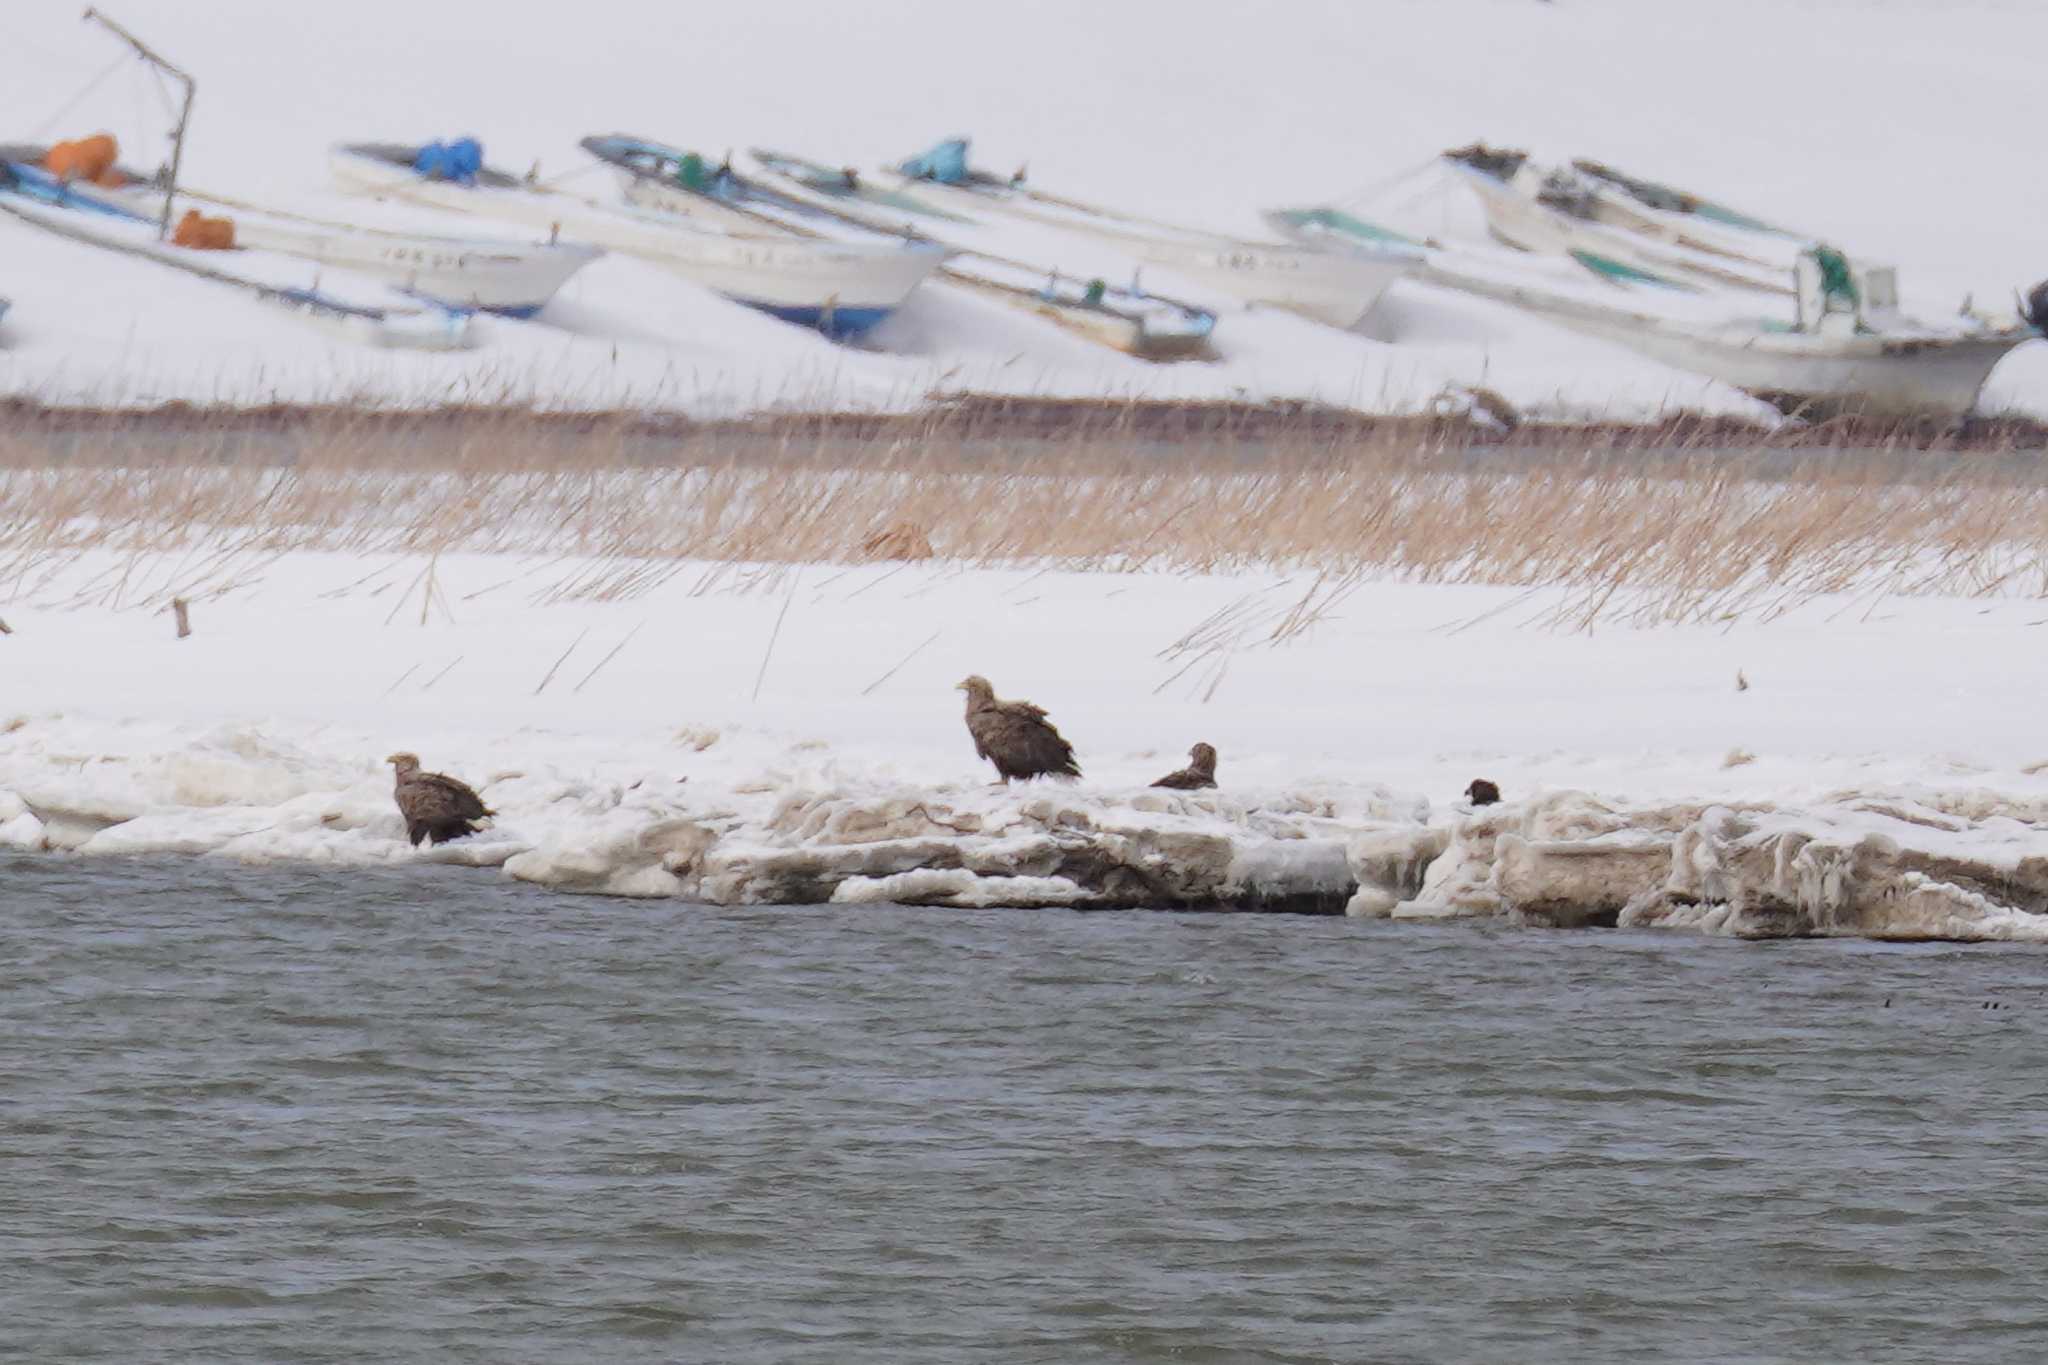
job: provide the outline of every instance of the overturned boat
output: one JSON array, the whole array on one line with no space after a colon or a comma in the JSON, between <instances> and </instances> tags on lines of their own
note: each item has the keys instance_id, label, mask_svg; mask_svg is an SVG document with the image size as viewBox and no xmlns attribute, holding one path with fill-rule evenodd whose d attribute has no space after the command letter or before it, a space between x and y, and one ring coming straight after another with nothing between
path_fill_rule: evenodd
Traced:
<instances>
[{"instance_id":1,"label":"overturned boat","mask_svg":"<svg viewBox=\"0 0 2048 1365\"><path fill-rule=\"evenodd\" d=\"M600 202L489 167L472 139L445 144L349 144L332 149L329 165L338 184L350 192L500 219L547 230L552 240L577 240L644 259L729 299L838 339L860 336L890 315L944 259L943 249L928 243L834 243L762 231L749 233L691 225L657 213Z\"/></svg>"},{"instance_id":2,"label":"overturned boat","mask_svg":"<svg viewBox=\"0 0 2048 1365\"><path fill-rule=\"evenodd\" d=\"M100 208L163 224L185 209L232 217L235 247L275 252L379 279L403 293L449 309L483 311L524 319L536 315L572 275L603 254L602 248L576 243L527 242L385 229L323 220L179 185L173 193L160 173L146 176L115 165L93 177L67 180L75 205L92 201ZM0 148L0 160L41 166L50 153L46 146L14 145Z\"/></svg>"},{"instance_id":3,"label":"overturned boat","mask_svg":"<svg viewBox=\"0 0 2048 1365\"><path fill-rule=\"evenodd\" d=\"M358 342L384 347L433 350L459 350L474 341L468 312L399 303L384 282L356 274L309 269L309 263L296 257L234 245L231 224L206 219L208 241L188 244L164 238L159 217L125 206L101 187L62 178L40 165L0 157L0 209L27 223L78 242L135 257L240 291L261 301L288 310Z\"/></svg>"},{"instance_id":4,"label":"overturned boat","mask_svg":"<svg viewBox=\"0 0 2048 1365\"><path fill-rule=\"evenodd\" d=\"M1392 283L1420 263L1421 253L1393 241L1338 257L1292 244L1234 237L1129 214L1040 190L1028 183L1023 170L1004 178L972 167L968 139L950 139L884 173L881 193L905 197L923 193L957 216L996 215L1088 237L1114 247L1144 263L1168 269L1188 280L1252 304L1283 309L1336 327L1349 328L1363 319Z\"/></svg>"},{"instance_id":5,"label":"overturned boat","mask_svg":"<svg viewBox=\"0 0 2048 1365\"><path fill-rule=\"evenodd\" d=\"M1083 338L1147 361L1208 359L1215 317L1208 309L1094 276L1074 275L979 248L968 239L945 232L946 225L971 227L971 220L915 198L867 185L860 177L783 153L756 152L747 171L723 164L705 185L688 186L693 164L701 175L702 159L659 143L615 135L583 140L586 149L619 167L628 197L684 216L715 219L727 214L778 226L800 235L864 239L880 236L927 242L938 239L951 254L940 272L946 283L987 300L1031 314Z\"/></svg>"}]
</instances>

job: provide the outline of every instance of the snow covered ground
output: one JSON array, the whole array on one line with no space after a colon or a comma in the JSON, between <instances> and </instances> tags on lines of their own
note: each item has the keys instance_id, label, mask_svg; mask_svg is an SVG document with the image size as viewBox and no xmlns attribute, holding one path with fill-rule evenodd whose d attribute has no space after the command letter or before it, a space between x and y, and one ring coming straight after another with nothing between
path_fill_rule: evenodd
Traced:
<instances>
[{"instance_id":1,"label":"snow covered ground","mask_svg":"<svg viewBox=\"0 0 2048 1365\"><path fill-rule=\"evenodd\" d=\"M2048 740L2026 726L2048 650L2043 607L2023 600L1817 601L1772 624L1570 634L1528 628L1545 595L1478 587L1368 584L1286 646L1263 641L1309 578L966 569L937 562L787 570L741 592L745 572L688 564L631 601L555 600L575 563L481 555L425 560L294 553L193 609L194 635L178 641L160 596L123 598L116 584L160 584L170 565L91 551L49 576L10 584L0 651L0 841L23 847L362 863L424 858L503 866L508 875L589 891L735 901L910 900L949 904L1276 904L1401 914L1556 913L1556 864L1565 861L1580 914L1752 931L2010 937L2048 932ZM1084 764L1082 782L997 788L972 751L953 684L972 671L1048 708ZM477 784L500 817L478 838L417 853L404 844L383 757L401 748ZM1221 750L1220 790L1186 795L1149 789L1199 739ZM1192 658L1175 643L1233 606L1269 611L1218 652ZM1458 795L1478 775L1500 783L1509 804L1467 819Z\"/></svg>"},{"instance_id":2,"label":"snow covered ground","mask_svg":"<svg viewBox=\"0 0 2048 1365\"><path fill-rule=\"evenodd\" d=\"M1899 264L1909 304L1938 314L1970 295L1999 303L2047 271L2032 162L2033 58L2048 37L2048 11L2022 0L1388 0L1369 6L1295 0L1258 10L1137 0L1109 7L1053 0L1029 11L918 0L864 8L785 0L707 11L640 0L595 0L566 14L455 0L425 6L378 0L325 8L220 0L203 6L136 6L121 17L200 78L186 173L192 185L335 214L322 154L330 141L479 134L494 162L556 175L585 164L576 137L618 127L712 150L768 144L870 166L966 131L989 166L1028 163L1046 188L1229 231L1256 232L1258 209L1395 185L1376 208L1416 227L1470 227L1471 206L1407 175L1439 149L1481 137L1559 158L1588 155L1698 189ZM935 390L1308 399L1388 411L1419 409L1449 385L1487 384L1530 412L1631 418L1676 408L1757 413L1731 390L1489 306L1403 283L1358 333L1275 315L1225 311L1215 364L1152 367L949 288L926 288L862 350L834 346L623 259L583 271L536 324L491 323L478 350L454 356L367 352L218 288L0 219L0 293L16 305L0 336L0 393L71 403L510 400L582 407L648 406L712 413L782 406L903 407ZM11 63L1 136L41 139L108 127L147 165L168 122L136 68L75 99L120 51L67 0L14 0L4 25ZM2048 345L2029 343L1994 373L1983 407L2047 411Z\"/></svg>"}]
</instances>

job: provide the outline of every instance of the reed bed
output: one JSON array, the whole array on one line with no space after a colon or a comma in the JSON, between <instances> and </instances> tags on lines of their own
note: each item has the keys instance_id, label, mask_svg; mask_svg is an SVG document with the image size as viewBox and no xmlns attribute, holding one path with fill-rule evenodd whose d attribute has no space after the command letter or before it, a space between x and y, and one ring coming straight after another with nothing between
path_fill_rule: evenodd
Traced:
<instances>
[{"instance_id":1,"label":"reed bed","mask_svg":"<svg viewBox=\"0 0 2048 1365\"><path fill-rule=\"evenodd\" d=\"M519 413L367 420L336 412L23 420L0 440L0 599L33 598L87 551L105 554L107 567L82 588L67 577L67 600L143 608L248 586L279 556L316 551L371 557L488 553L537 559L524 584L537 600L628 600L701 564L701 590L771 590L786 566L926 556L963 566L1034 565L1103 572L1272 570L1312 575L1311 617L1368 578L1549 589L1539 619L1563 627L1766 619L1821 596L1907 594L2048 596L2048 487L2029 433L1837 429L1833 437L1700 426L1531 432L1509 441L1455 423L1346 421L1311 412L1249 418L1101 409L771 421L703 428L661 426L630 418L545 421Z\"/></svg>"}]
</instances>

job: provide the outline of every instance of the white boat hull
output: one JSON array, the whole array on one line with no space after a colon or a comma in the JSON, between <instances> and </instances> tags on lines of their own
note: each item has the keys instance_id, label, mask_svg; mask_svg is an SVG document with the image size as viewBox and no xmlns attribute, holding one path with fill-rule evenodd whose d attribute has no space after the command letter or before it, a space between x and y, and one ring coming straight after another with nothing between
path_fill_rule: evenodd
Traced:
<instances>
[{"instance_id":1,"label":"white boat hull","mask_svg":"<svg viewBox=\"0 0 2048 1365\"><path fill-rule=\"evenodd\" d=\"M520 245L421 238L409 240L400 234L360 235L237 222L238 242L381 278L405 293L449 306L472 308L518 317L529 317L539 313L574 273L603 254L601 247L572 243Z\"/></svg>"},{"instance_id":2,"label":"white boat hull","mask_svg":"<svg viewBox=\"0 0 2048 1365\"><path fill-rule=\"evenodd\" d=\"M232 219L237 247L280 253L376 279L400 291L450 309L481 310L519 317L536 315L575 272L602 254L601 249L585 245L465 237L330 221L180 186L171 217L190 209ZM165 192L130 170L123 185L72 185L75 194L153 222L164 217ZM10 160L40 164L47 149L38 145L10 144L0 150Z\"/></svg>"},{"instance_id":3,"label":"white boat hull","mask_svg":"<svg viewBox=\"0 0 2048 1365\"><path fill-rule=\"evenodd\" d=\"M518 222L644 259L726 297L806 325L822 325L835 332L858 332L900 306L943 260L944 252L932 246L842 243L692 230L690 226L536 187L471 185L424 179L408 167L339 147L330 159L336 182L349 191Z\"/></svg>"},{"instance_id":4,"label":"white boat hull","mask_svg":"<svg viewBox=\"0 0 2048 1365\"><path fill-rule=\"evenodd\" d=\"M1395 281L1414 268L1416 257L1391 251L1378 258L1361 252L1342 256L1288 244L1249 241L1128 217L1108 210L1020 189L983 192L883 173L882 180L904 193L916 192L940 206L966 214L994 212L1041 226L1085 236L1118 249L1140 262L1171 270L1190 282L1247 303L1286 310L1342 329L1361 321Z\"/></svg>"},{"instance_id":5,"label":"white boat hull","mask_svg":"<svg viewBox=\"0 0 2048 1365\"><path fill-rule=\"evenodd\" d=\"M465 349L476 342L470 315L412 303L393 294L383 282L351 273L325 275L309 270L307 261L260 250L198 251L158 241L155 226L97 211L63 207L11 194L1 207L16 217L74 240L148 260L242 291L353 341L388 348L446 351Z\"/></svg>"},{"instance_id":6,"label":"white boat hull","mask_svg":"<svg viewBox=\"0 0 2048 1365\"><path fill-rule=\"evenodd\" d=\"M822 241L754 235L731 238L759 246L786 248L776 260L783 265L797 264L792 281L809 272L822 280L827 274L846 273L860 276L838 283L843 304L850 306L894 308L944 261L945 252L939 248ZM623 172L619 176L626 201L637 207L700 223L720 233L760 234L762 225L757 219L738 213L721 213L714 203L678 188L673 190ZM780 290L786 302L795 303L799 299L758 268L742 263L752 291ZM815 293L816 284L802 286L805 294Z\"/></svg>"},{"instance_id":7,"label":"white boat hull","mask_svg":"<svg viewBox=\"0 0 2048 1365\"><path fill-rule=\"evenodd\" d=\"M1091 281L1059 276L1024 262L981 252L956 241L947 244L955 254L940 270L945 282L985 299L1025 312L1085 339L1151 362L1213 359L1210 339L1215 323L1214 313L1171 300L1102 285L1098 297ZM880 206L858 198L828 197L784 169L792 159L775 157L783 166L771 164L763 154L755 154L753 173L780 194L805 207L806 219L790 226L812 232L818 216L860 233L904 234L913 228L896 219L902 205ZM692 200L676 210L715 214L735 212L703 196L662 193L654 197ZM972 221L939 211L940 218L957 224ZM921 217L932 211L920 202Z\"/></svg>"},{"instance_id":8,"label":"white boat hull","mask_svg":"<svg viewBox=\"0 0 2048 1365\"><path fill-rule=\"evenodd\" d=\"M1285 310L1331 326L1348 329L1363 320L1394 282L1413 269L1414 261L1391 257L1376 260L1362 255L1342 256L1294 247L1245 242L1210 245L1132 238L1105 229L1089 234L1112 245L1120 246L1140 261L1168 269L1194 283L1254 305Z\"/></svg>"},{"instance_id":9,"label":"white boat hull","mask_svg":"<svg viewBox=\"0 0 2048 1365\"><path fill-rule=\"evenodd\" d=\"M1658 361L1719 380L1790 411L1841 413L1883 418L1959 417L1971 412L1990 373L2007 352L2034 334L2023 330L1951 334L1819 333L1689 325L1557 294L1431 267L1422 276L1429 282L1511 304L1584 334L1616 343Z\"/></svg>"},{"instance_id":10,"label":"white boat hull","mask_svg":"<svg viewBox=\"0 0 2048 1365\"><path fill-rule=\"evenodd\" d=\"M1794 412L1806 408L1885 418L1954 417L1970 414L1992 370L2021 338L1955 338L1921 341L1854 338L1838 348L1819 345L1773 345L1771 335L1743 340L1676 333L1636 332L1621 326L1581 320L1568 325L1628 346L1664 363L1702 373ZM1809 344L1827 339L1799 338Z\"/></svg>"}]
</instances>

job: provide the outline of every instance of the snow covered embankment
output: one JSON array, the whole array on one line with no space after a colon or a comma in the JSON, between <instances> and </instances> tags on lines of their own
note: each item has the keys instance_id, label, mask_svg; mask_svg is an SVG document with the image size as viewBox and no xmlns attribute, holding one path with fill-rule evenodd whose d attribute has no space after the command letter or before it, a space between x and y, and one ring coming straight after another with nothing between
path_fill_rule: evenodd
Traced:
<instances>
[{"instance_id":1,"label":"snow covered embankment","mask_svg":"<svg viewBox=\"0 0 2048 1365\"><path fill-rule=\"evenodd\" d=\"M726 780L704 772L688 783L660 770L571 776L542 765L491 772L478 786L498 817L481 835L437 847L409 848L391 796L389 769L300 747L263 731L226 726L195 741L166 736L122 754L72 755L34 744L0 745L0 847L97 855L209 854L249 861L360 865L419 860L501 867L510 877L563 890L622 896L673 896L717 904L905 903L962 906L1214 908L1339 912L1354 888L1346 851L1353 830L1376 821L1420 825L1428 807L1375 788L1353 788L1341 796L1275 792L1246 795L1099 790L1044 782L1008 788L917 785L844 776L832 762Z\"/></svg>"},{"instance_id":2,"label":"snow covered embankment","mask_svg":"<svg viewBox=\"0 0 2048 1365\"><path fill-rule=\"evenodd\" d=\"M206 854L248 861L362 865L419 860L501 868L506 876L562 890L731 904L902 903L966 907L1217 908L1336 912L1410 919L1502 917L1539 925L1672 927L1748 937L1814 935L2048 941L2048 803L1977 791L1839 794L1804 807L1755 802L1614 805L1577 790L1433 817L1427 801L1371 785L1189 793L1036 783L1004 789L847 776L836 762L744 776L703 772L687 783L666 772L611 764L600 778L539 764L490 772L480 786L499 817L481 836L419 851L405 845L386 770L354 756L354 742L309 734L302 745L261 730L229 727L199 737L167 735L120 755L74 756L34 744L0 744L0 847L86 854Z\"/></svg>"},{"instance_id":3,"label":"snow covered embankment","mask_svg":"<svg viewBox=\"0 0 2048 1365\"><path fill-rule=\"evenodd\" d=\"M1688 928L1741 937L1828 935L1904 939L2048 941L2048 805L1984 792L1928 792L1911 795L1844 793L1802 810L1763 803L1614 806L1568 790L1523 803L1480 809L1447 828L1373 831L1354 840L1351 859L1361 885L1348 910L1353 915L1422 919L1505 916L1543 925Z\"/></svg>"}]
</instances>

